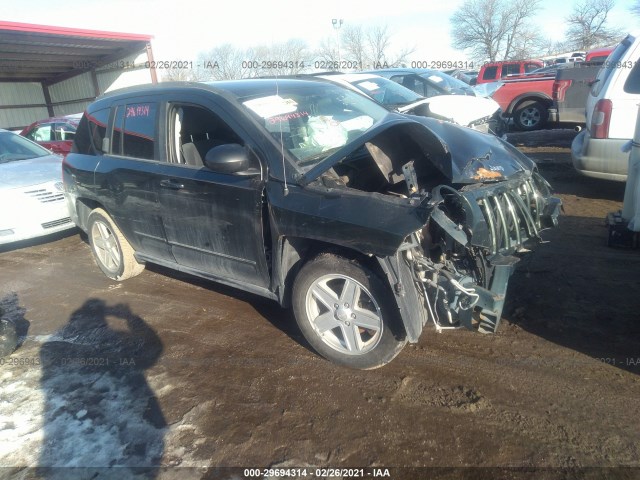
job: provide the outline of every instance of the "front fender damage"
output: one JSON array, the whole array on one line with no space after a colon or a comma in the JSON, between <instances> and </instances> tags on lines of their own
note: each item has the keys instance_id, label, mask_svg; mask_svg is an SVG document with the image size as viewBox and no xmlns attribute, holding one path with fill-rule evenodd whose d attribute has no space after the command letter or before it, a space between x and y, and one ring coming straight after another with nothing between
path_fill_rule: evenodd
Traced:
<instances>
[{"instance_id":1,"label":"front fender damage","mask_svg":"<svg viewBox=\"0 0 640 480\"><path fill-rule=\"evenodd\" d=\"M386 276L394 294L396 301L404 326L408 341L412 343L417 342L428 319L427 312L425 308L423 300L414 284L412 273L408 265L401 257L400 251L393 256L385 257L376 257L379 263Z\"/></svg>"},{"instance_id":2,"label":"front fender damage","mask_svg":"<svg viewBox=\"0 0 640 480\"><path fill-rule=\"evenodd\" d=\"M436 188L424 199L419 208L425 223L423 228L409 235L393 256L377 258L394 293L409 341L416 342L426 324L431 318L437 330L466 328L490 334L497 330L503 310L509 280L522 253L533 243L541 241L540 231L556 225L561 201L549 195L542 180L534 173L489 185L477 185L470 188L458 190L442 185Z\"/></svg>"}]
</instances>

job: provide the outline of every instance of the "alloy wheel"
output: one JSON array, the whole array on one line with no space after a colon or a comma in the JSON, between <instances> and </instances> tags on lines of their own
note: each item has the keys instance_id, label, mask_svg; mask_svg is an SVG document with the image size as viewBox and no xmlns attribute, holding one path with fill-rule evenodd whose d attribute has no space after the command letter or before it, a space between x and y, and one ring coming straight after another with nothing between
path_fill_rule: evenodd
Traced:
<instances>
[{"instance_id":1,"label":"alloy wheel","mask_svg":"<svg viewBox=\"0 0 640 480\"><path fill-rule=\"evenodd\" d=\"M372 350L378 345L383 333L383 322L381 312L378 304L371 294L361 283L350 277L336 274L329 274L318 278L308 289L305 302L307 317L313 329L325 344L342 353L352 355L363 355Z\"/></svg>"}]
</instances>

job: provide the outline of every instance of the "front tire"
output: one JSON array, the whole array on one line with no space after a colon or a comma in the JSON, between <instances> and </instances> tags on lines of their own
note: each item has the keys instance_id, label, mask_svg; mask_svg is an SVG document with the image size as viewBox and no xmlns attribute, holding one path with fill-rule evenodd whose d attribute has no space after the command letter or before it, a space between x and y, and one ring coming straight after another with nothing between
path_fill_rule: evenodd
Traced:
<instances>
[{"instance_id":1,"label":"front tire","mask_svg":"<svg viewBox=\"0 0 640 480\"><path fill-rule=\"evenodd\" d=\"M88 237L95 261L99 267L107 277L113 280L122 281L137 275L143 271L145 266L137 261L134 256L134 250L113 221L103 209L97 208L92 211L88 218Z\"/></svg>"},{"instance_id":2,"label":"front tire","mask_svg":"<svg viewBox=\"0 0 640 480\"><path fill-rule=\"evenodd\" d=\"M398 355L406 343L406 338L395 301L389 289L376 274L361 264L333 254L323 254L303 266L295 280L292 297L293 309L298 326L309 343L320 355L337 364L358 369L373 369L384 365Z\"/></svg>"}]
</instances>

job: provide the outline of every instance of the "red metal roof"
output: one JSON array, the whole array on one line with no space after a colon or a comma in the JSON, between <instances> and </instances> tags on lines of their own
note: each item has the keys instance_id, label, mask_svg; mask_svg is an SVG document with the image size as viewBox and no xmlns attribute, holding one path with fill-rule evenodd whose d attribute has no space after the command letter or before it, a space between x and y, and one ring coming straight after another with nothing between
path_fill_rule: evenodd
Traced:
<instances>
[{"instance_id":1,"label":"red metal roof","mask_svg":"<svg viewBox=\"0 0 640 480\"><path fill-rule=\"evenodd\" d=\"M49 35L58 35L102 39L106 39L144 41L150 41L153 37L152 35L115 32L83 29L32 24L16 22L0 21L0 31L4 30L11 31L37 33Z\"/></svg>"},{"instance_id":2,"label":"red metal roof","mask_svg":"<svg viewBox=\"0 0 640 480\"><path fill-rule=\"evenodd\" d=\"M153 37L149 35L102 31L0 21L0 81L28 81L52 84L86 71L116 62L134 53L142 52Z\"/></svg>"}]
</instances>

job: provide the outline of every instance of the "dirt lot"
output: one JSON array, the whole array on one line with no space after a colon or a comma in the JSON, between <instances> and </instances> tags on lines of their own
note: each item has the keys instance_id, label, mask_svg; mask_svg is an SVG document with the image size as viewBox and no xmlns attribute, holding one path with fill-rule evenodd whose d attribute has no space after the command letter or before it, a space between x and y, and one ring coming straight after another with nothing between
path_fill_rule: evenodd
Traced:
<instances>
[{"instance_id":1,"label":"dirt lot","mask_svg":"<svg viewBox=\"0 0 640 480\"><path fill-rule=\"evenodd\" d=\"M160 465L168 468L138 471L120 470L116 478L214 478L225 473L212 467L322 466L343 467L556 467L544 474L573 478L638 478L640 471L640 252L606 248L605 213L621 208L624 185L582 178L572 170L569 151L573 131L510 135L510 141L533 157L564 203L565 213L557 230L546 232L546 242L521 263L511 281L503 320L497 335L487 336L465 331L436 332L430 325L418 344L409 346L389 366L371 372L352 371L329 364L309 350L289 313L261 298L155 267L122 284L108 280L94 264L87 244L77 234L0 253L0 298L7 317L17 323L23 337L22 345L0 365L0 466L0 476L19 478L70 478L69 470L42 471L22 467L47 466L99 467ZM392 469L392 478L478 478L483 471L493 478L508 478L523 471ZM78 478L112 478L102 469L77 470ZM582 470L577 475L573 467L636 467L628 470ZM529 478L543 478L539 471Z\"/></svg>"}]
</instances>

